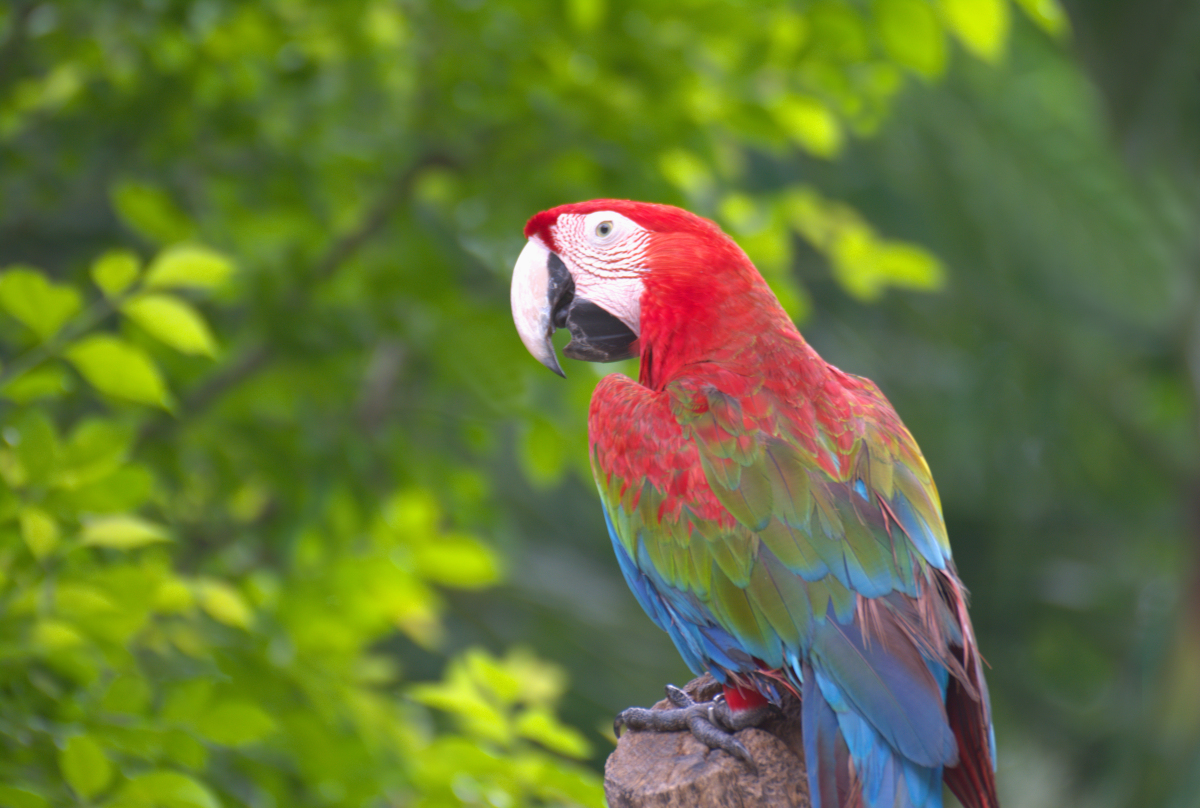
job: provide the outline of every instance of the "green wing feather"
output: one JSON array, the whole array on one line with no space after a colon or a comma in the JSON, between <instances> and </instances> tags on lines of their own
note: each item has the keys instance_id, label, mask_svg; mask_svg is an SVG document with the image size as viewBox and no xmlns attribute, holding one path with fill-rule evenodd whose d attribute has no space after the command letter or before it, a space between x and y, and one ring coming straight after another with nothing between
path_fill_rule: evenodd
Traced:
<instances>
[{"instance_id":1,"label":"green wing feather","mask_svg":"<svg viewBox=\"0 0 1200 808\"><path fill-rule=\"evenodd\" d=\"M745 376L730 380L693 374L658 393L650 411L631 414L628 423L606 425L624 431L622 450L644 437L643 452L653 456L641 467L615 468L612 446L594 435L593 461L601 494L624 552L672 606L731 633L745 650L773 669L782 666L788 649L805 653L831 608L841 622L851 619L857 595L872 599L897 592L916 598L929 579L929 566L944 568L950 552L932 479L915 443L877 389L867 381L848 376L843 412L828 412L747 383Z\"/></svg>"}]
</instances>

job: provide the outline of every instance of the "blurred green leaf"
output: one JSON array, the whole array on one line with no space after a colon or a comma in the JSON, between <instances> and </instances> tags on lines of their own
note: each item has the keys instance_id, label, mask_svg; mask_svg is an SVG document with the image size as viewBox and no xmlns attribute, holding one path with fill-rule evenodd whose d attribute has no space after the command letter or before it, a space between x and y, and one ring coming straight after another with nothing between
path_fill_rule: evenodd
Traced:
<instances>
[{"instance_id":1,"label":"blurred green leaf","mask_svg":"<svg viewBox=\"0 0 1200 808\"><path fill-rule=\"evenodd\" d=\"M61 459L56 466L52 484L69 489L75 489L97 481L117 471L126 458L133 436L128 426L109 420L89 417L78 424L63 448Z\"/></svg>"},{"instance_id":2,"label":"blurred green leaf","mask_svg":"<svg viewBox=\"0 0 1200 808\"><path fill-rule=\"evenodd\" d=\"M835 273L847 291L863 300L869 301L877 299L888 286L893 286L923 290L936 290L944 281L943 269L935 257L912 245L880 243L866 231L844 233L833 249Z\"/></svg>"},{"instance_id":3,"label":"blurred green leaf","mask_svg":"<svg viewBox=\"0 0 1200 808\"><path fill-rule=\"evenodd\" d=\"M1008 39L1010 20L1010 8L1008 0L940 0L941 12L948 28L974 55L985 61L994 63L1002 57Z\"/></svg>"},{"instance_id":4,"label":"blurred green leaf","mask_svg":"<svg viewBox=\"0 0 1200 808\"><path fill-rule=\"evenodd\" d=\"M567 4L567 10L573 26L580 32L586 34L595 30L604 17L607 4L605 0L570 0Z\"/></svg>"},{"instance_id":5,"label":"blurred green leaf","mask_svg":"<svg viewBox=\"0 0 1200 808\"><path fill-rule=\"evenodd\" d=\"M801 147L818 157L831 158L837 155L841 148L843 139L841 127L835 115L816 98L793 94L782 98L772 106L771 111L779 125L788 136Z\"/></svg>"},{"instance_id":6,"label":"blurred green leaf","mask_svg":"<svg viewBox=\"0 0 1200 808\"><path fill-rule=\"evenodd\" d=\"M46 558L55 550L59 542L59 528L52 516L41 509L33 506L26 506L19 512L19 521L22 537L30 552L39 560Z\"/></svg>"},{"instance_id":7,"label":"blurred green leaf","mask_svg":"<svg viewBox=\"0 0 1200 808\"><path fill-rule=\"evenodd\" d=\"M434 541L413 549L413 556L418 573L432 582L459 588L477 588L491 585L499 579L499 563L495 553L474 537L460 534L441 535Z\"/></svg>"},{"instance_id":8,"label":"blurred green leaf","mask_svg":"<svg viewBox=\"0 0 1200 808\"><path fill-rule=\"evenodd\" d=\"M132 549L153 543L169 541L170 537L164 528L133 515L115 515L94 518L85 522L81 536L82 544L124 550Z\"/></svg>"},{"instance_id":9,"label":"blurred green leaf","mask_svg":"<svg viewBox=\"0 0 1200 808\"><path fill-rule=\"evenodd\" d=\"M160 341L184 353L202 355L211 357L215 356L217 348L215 340L207 324L198 311L179 298L168 295L156 294L137 297L125 303L122 307L123 313Z\"/></svg>"},{"instance_id":10,"label":"blurred green leaf","mask_svg":"<svg viewBox=\"0 0 1200 808\"><path fill-rule=\"evenodd\" d=\"M238 746L259 741L268 736L276 730L276 725L272 718L260 708L248 702L240 701L219 701L206 709L196 722L197 731L212 742L228 746Z\"/></svg>"},{"instance_id":11,"label":"blurred green leaf","mask_svg":"<svg viewBox=\"0 0 1200 808\"><path fill-rule=\"evenodd\" d=\"M88 735L76 735L69 739L59 756L59 763L63 776L74 791L84 798L89 800L104 789L112 779L112 766L100 745Z\"/></svg>"},{"instance_id":12,"label":"blurred green leaf","mask_svg":"<svg viewBox=\"0 0 1200 808\"><path fill-rule=\"evenodd\" d=\"M208 752L205 746L199 741L182 731L174 731L168 733L164 743L164 751L169 758L184 767L198 771L203 771L206 767L208 760Z\"/></svg>"},{"instance_id":13,"label":"blurred green leaf","mask_svg":"<svg viewBox=\"0 0 1200 808\"><path fill-rule=\"evenodd\" d=\"M141 262L135 254L127 250L113 250L104 254L92 264L91 273L93 280L101 289L106 297L112 298L116 297L129 288L138 277L141 267Z\"/></svg>"},{"instance_id":14,"label":"blurred green leaf","mask_svg":"<svg viewBox=\"0 0 1200 808\"><path fill-rule=\"evenodd\" d=\"M162 243L178 242L190 238L194 229L186 215L178 209L167 193L162 189L149 184L126 180L115 184L111 194L112 203L123 222L141 236L151 241Z\"/></svg>"},{"instance_id":15,"label":"blurred green leaf","mask_svg":"<svg viewBox=\"0 0 1200 808\"><path fill-rule=\"evenodd\" d=\"M214 683L203 680L174 683L165 698L162 709L162 715L165 720L193 724L200 720L210 705Z\"/></svg>"},{"instance_id":16,"label":"blurred green leaf","mask_svg":"<svg viewBox=\"0 0 1200 808\"><path fill-rule=\"evenodd\" d=\"M56 429L46 413L38 410L29 410L13 422L7 437L10 443L15 442L14 453L21 466L25 484L37 485L44 484L54 472L59 460L60 447Z\"/></svg>"},{"instance_id":17,"label":"blurred green leaf","mask_svg":"<svg viewBox=\"0 0 1200 808\"><path fill-rule=\"evenodd\" d=\"M53 284L39 270L23 267L10 267L0 275L0 305L7 313L27 326L43 341L56 334L67 321L81 309L81 296L73 287Z\"/></svg>"},{"instance_id":18,"label":"blurred green leaf","mask_svg":"<svg viewBox=\"0 0 1200 808\"><path fill-rule=\"evenodd\" d=\"M30 790L7 785L0 785L0 804L9 808L46 808L49 804L44 797Z\"/></svg>"},{"instance_id":19,"label":"blurred green leaf","mask_svg":"<svg viewBox=\"0 0 1200 808\"><path fill-rule=\"evenodd\" d=\"M221 808L221 804L209 788L200 782L186 775L168 771L156 771L134 777L120 790L112 805L133 808Z\"/></svg>"},{"instance_id":20,"label":"blurred green leaf","mask_svg":"<svg viewBox=\"0 0 1200 808\"><path fill-rule=\"evenodd\" d=\"M81 339L66 349L66 356L92 386L105 394L135 402L169 408L171 400L158 368L146 352L139 347L117 337L105 334L97 334Z\"/></svg>"},{"instance_id":21,"label":"blurred green leaf","mask_svg":"<svg viewBox=\"0 0 1200 808\"><path fill-rule=\"evenodd\" d=\"M112 681L104 695L101 705L102 709L108 712L136 715L143 714L149 705L152 694L147 680L139 675L122 675Z\"/></svg>"},{"instance_id":22,"label":"blurred green leaf","mask_svg":"<svg viewBox=\"0 0 1200 808\"><path fill-rule=\"evenodd\" d=\"M151 263L145 279L145 286L150 289L179 288L213 289L222 285L234 270L233 264L228 258L217 252L198 245L181 244L165 249Z\"/></svg>"},{"instance_id":23,"label":"blurred green leaf","mask_svg":"<svg viewBox=\"0 0 1200 808\"><path fill-rule=\"evenodd\" d=\"M251 623L253 612L240 593L226 582L214 579L204 579L196 582L195 587L196 596L202 608L212 617L220 622L237 628L248 629Z\"/></svg>"},{"instance_id":24,"label":"blurred green leaf","mask_svg":"<svg viewBox=\"0 0 1200 808\"><path fill-rule=\"evenodd\" d=\"M515 730L521 736L537 742L551 750L572 758L583 759L591 754L590 745L578 731L562 723L551 713L545 709L537 708L524 711L516 718Z\"/></svg>"},{"instance_id":25,"label":"blurred green leaf","mask_svg":"<svg viewBox=\"0 0 1200 808\"><path fill-rule=\"evenodd\" d=\"M48 363L5 381L0 389L0 395L20 404L26 404L40 399L60 396L70 391L70 377L60 363Z\"/></svg>"},{"instance_id":26,"label":"blurred green leaf","mask_svg":"<svg viewBox=\"0 0 1200 808\"><path fill-rule=\"evenodd\" d=\"M1069 21L1060 4L1054 0L1015 0L1025 13L1049 34L1056 36L1063 36L1069 32Z\"/></svg>"},{"instance_id":27,"label":"blurred green leaf","mask_svg":"<svg viewBox=\"0 0 1200 808\"><path fill-rule=\"evenodd\" d=\"M944 71L946 62L946 50L942 28L931 0L872 0L872 11L878 27L879 36L888 55L898 63L910 68L926 78L935 78Z\"/></svg>"},{"instance_id":28,"label":"blurred green leaf","mask_svg":"<svg viewBox=\"0 0 1200 808\"><path fill-rule=\"evenodd\" d=\"M482 689L496 698L502 704L508 705L516 701L521 691L521 684L519 680L503 661L497 659L480 649L471 649L464 655L463 663L472 680Z\"/></svg>"}]
</instances>

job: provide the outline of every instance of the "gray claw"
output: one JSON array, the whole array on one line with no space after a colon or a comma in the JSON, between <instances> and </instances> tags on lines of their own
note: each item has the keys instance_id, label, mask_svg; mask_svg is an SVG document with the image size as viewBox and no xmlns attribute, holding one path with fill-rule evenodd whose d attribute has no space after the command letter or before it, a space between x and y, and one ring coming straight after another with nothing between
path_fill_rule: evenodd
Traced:
<instances>
[{"instance_id":1,"label":"gray claw","mask_svg":"<svg viewBox=\"0 0 1200 808\"><path fill-rule=\"evenodd\" d=\"M721 695L706 703L697 703L685 691L672 685L666 685L666 696L675 709L655 710L633 707L623 711L614 719L614 733L620 738L621 728L664 732L688 730L695 737L711 749L719 749L742 761L753 773L757 773L756 764L746 747L734 737L733 733L746 728L756 726L775 712L775 708L769 705L748 710L732 711Z\"/></svg>"},{"instance_id":2,"label":"gray claw","mask_svg":"<svg viewBox=\"0 0 1200 808\"><path fill-rule=\"evenodd\" d=\"M696 702L683 690L668 683L665 687L665 692L668 699L678 708L685 708L693 706Z\"/></svg>"}]
</instances>

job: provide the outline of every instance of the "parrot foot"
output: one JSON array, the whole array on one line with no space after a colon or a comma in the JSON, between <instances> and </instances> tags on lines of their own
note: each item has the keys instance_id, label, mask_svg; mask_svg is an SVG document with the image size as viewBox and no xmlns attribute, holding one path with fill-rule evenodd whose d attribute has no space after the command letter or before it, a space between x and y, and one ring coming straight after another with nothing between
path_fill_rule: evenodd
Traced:
<instances>
[{"instance_id":1,"label":"parrot foot","mask_svg":"<svg viewBox=\"0 0 1200 808\"><path fill-rule=\"evenodd\" d=\"M733 733L746 728L757 726L776 712L776 708L769 704L742 710L732 710L721 694L711 701L697 703L683 690L672 685L666 685L666 696L676 709L656 710L634 707L622 711L614 721L614 731L619 738L622 728L660 732L689 730L692 735L711 749L720 749L743 762L752 772L757 773L756 764L746 747L735 738Z\"/></svg>"}]
</instances>

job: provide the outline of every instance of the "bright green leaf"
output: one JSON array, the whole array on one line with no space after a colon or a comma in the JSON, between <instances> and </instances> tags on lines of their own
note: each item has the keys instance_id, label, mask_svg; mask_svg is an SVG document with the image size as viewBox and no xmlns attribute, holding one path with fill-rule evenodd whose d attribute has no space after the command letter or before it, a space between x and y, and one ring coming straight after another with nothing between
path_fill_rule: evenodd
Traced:
<instances>
[{"instance_id":1,"label":"bright green leaf","mask_svg":"<svg viewBox=\"0 0 1200 808\"><path fill-rule=\"evenodd\" d=\"M91 274L94 281L109 299L121 295L137 278L142 264L135 254L127 250L113 250L104 254L94 262L91 268Z\"/></svg>"},{"instance_id":2,"label":"bright green leaf","mask_svg":"<svg viewBox=\"0 0 1200 808\"><path fill-rule=\"evenodd\" d=\"M125 550L132 549L153 543L169 541L170 537L164 528L139 517L130 515L115 515L91 519L85 525L82 532L82 544Z\"/></svg>"},{"instance_id":3,"label":"bright green leaf","mask_svg":"<svg viewBox=\"0 0 1200 808\"><path fill-rule=\"evenodd\" d=\"M150 703L151 697L151 690L148 681L140 675L122 675L113 680L109 685L101 703L101 709L108 712L138 715L145 713Z\"/></svg>"},{"instance_id":4,"label":"bright green leaf","mask_svg":"<svg viewBox=\"0 0 1200 808\"><path fill-rule=\"evenodd\" d=\"M13 423L5 435L10 443L15 442L14 453L24 472L26 484L38 485L45 483L52 475L59 460L60 448L56 429L46 413L38 408L28 411Z\"/></svg>"},{"instance_id":5,"label":"bright green leaf","mask_svg":"<svg viewBox=\"0 0 1200 808\"><path fill-rule=\"evenodd\" d=\"M27 790L9 785L0 785L0 806L7 808L46 808L49 804L43 796Z\"/></svg>"},{"instance_id":6,"label":"bright green leaf","mask_svg":"<svg viewBox=\"0 0 1200 808\"><path fill-rule=\"evenodd\" d=\"M912 245L878 241L870 231L862 227L841 232L832 252L834 269L839 281L848 291L864 301L876 300L889 285L922 290L938 289L945 275L940 264L934 256Z\"/></svg>"},{"instance_id":7,"label":"bright green leaf","mask_svg":"<svg viewBox=\"0 0 1200 808\"><path fill-rule=\"evenodd\" d=\"M567 6L569 17L575 29L581 33L587 34L593 32L602 20L605 14L606 0L569 0Z\"/></svg>"},{"instance_id":8,"label":"bright green leaf","mask_svg":"<svg viewBox=\"0 0 1200 808\"><path fill-rule=\"evenodd\" d=\"M658 162L659 171L668 181L692 197L701 197L711 191L713 184L710 168L697 155L682 149L673 149L660 155Z\"/></svg>"},{"instance_id":9,"label":"bright green leaf","mask_svg":"<svg viewBox=\"0 0 1200 808\"><path fill-rule=\"evenodd\" d=\"M204 289L211 289L222 285L234 269L232 262L220 253L199 245L181 244L163 250L151 263L145 281L146 287L151 289L186 287Z\"/></svg>"},{"instance_id":10,"label":"bright green leaf","mask_svg":"<svg viewBox=\"0 0 1200 808\"><path fill-rule=\"evenodd\" d=\"M948 27L967 49L984 61L994 63L1003 55L1010 22L1008 0L940 0L943 17Z\"/></svg>"},{"instance_id":11,"label":"bright green leaf","mask_svg":"<svg viewBox=\"0 0 1200 808\"><path fill-rule=\"evenodd\" d=\"M214 579L207 579L197 582L195 591L201 606L210 616L224 624L245 629L249 627L253 616L252 610L239 592L227 583Z\"/></svg>"},{"instance_id":12,"label":"bright green leaf","mask_svg":"<svg viewBox=\"0 0 1200 808\"><path fill-rule=\"evenodd\" d=\"M939 260L932 254L914 245L898 242L882 242L876 249L877 270L889 285L919 290L932 291L941 287L945 279L945 272Z\"/></svg>"},{"instance_id":13,"label":"bright green leaf","mask_svg":"<svg viewBox=\"0 0 1200 808\"><path fill-rule=\"evenodd\" d=\"M1053 36L1061 36L1069 30L1069 20L1057 0L1015 0L1022 10L1044 30Z\"/></svg>"},{"instance_id":14,"label":"bright green leaf","mask_svg":"<svg viewBox=\"0 0 1200 808\"><path fill-rule=\"evenodd\" d=\"M77 647L84 643L84 638L75 627L65 621L52 619L39 620L34 626L33 631L34 643L49 653L54 653Z\"/></svg>"},{"instance_id":15,"label":"bright green leaf","mask_svg":"<svg viewBox=\"0 0 1200 808\"><path fill-rule=\"evenodd\" d=\"M203 771L207 765L208 753L204 745L189 734L180 730L175 730L167 733L163 743L163 750L168 757L184 767L197 771Z\"/></svg>"},{"instance_id":16,"label":"bright green leaf","mask_svg":"<svg viewBox=\"0 0 1200 808\"><path fill-rule=\"evenodd\" d=\"M54 335L81 307L81 300L78 292L72 287L53 284L40 271L24 267L14 267L0 274L0 305L7 313L27 326L43 341Z\"/></svg>"},{"instance_id":17,"label":"bright green leaf","mask_svg":"<svg viewBox=\"0 0 1200 808\"><path fill-rule=\"evenodd\" d=\"M270 735L277 728L274 720L263 710L250 702L242 701L222 701L211 706L201 714L196 722L196 728L199 733L212 742L227 746L239 746L258 741Z\"/></svg>"},{"instance_id":18,"label":"bright green leaf","mask_svg":"<svg viewBox=\"0 0 1200 808\"><path fill-rule=\"evenodd\" d=\"M477 683L459 659L450 664L445 682L419 685L409 690L409 697L418 702L449 713L459 718L472 734L500 743L508 743L512 736L512 728L506 713L482 693Z\"/></svg>"},{"instance_id":19,"label":"bright green leaf","mask_svg":"<svg viewBox=\"0 0 1200 808\"><path fill-rule=\"evenodd\" d=\"M413 549L412 555L417 572L429 581L458 588L478 588L495 583L499 577L499 565L495 553L476 538L461 534L449 534L438 537L436 541L423 544Z\"/></svg>"},{"instance_id":20,"label":"bright green leaf","mask_svg":"<svg viewBox=\"0 0 1200 808\"><path fill-rule=\"evenodd\" d=\"M104 789L112 778L112 766L99 744L88 735L78 735L71 738L59 755L59 765L65 779L72 789L85 799L89 799Z\"/></svg>"},{"instance_id":21,"label":"bright green leaf","mask_svg":"<svg viewBox=\"0 0 1200 808\"><path fill-rule=\"evenodd\" d=\"M926 78L938 77L944 70L946 61L946 48L942 28L932 4L927 0L874 0L872 7L880 39L888 56L896 62L912 69Z\"/></svg>"},{"instance_id":22,"label":"bright green leaf","mask_svg":"<svg viewBox=\"0 0 1200 808\"><path fill-rule=\"evenodd\" d=\"M176 772L164 771L157 771L140 775L134 778L119 792L118 799L121 805L150 806L154 808L221 808L221 804L212 792L204 785L191 777Z\"/></svg>"},{"instance_id":23,"label":"bright green leaf","mask_svg":"<svg viewBox=\"0 0 1200 808\"><path fill-rule=\"evenodd\" d=\"M565 671L559 666L541 659L526 649L518 648L509 652L504 660L504 667L519 683L521 700L530 705L548 705L557 700L567 689L567 679Z\"/></svg>"},{"instance_id":24,"label":"bright green leaf","mask_svg":"<svg viewBox=\"0 0 1200 808\"><path fill-rule=\"evenodd\" d=\"M0 390L0 395L20 404L25 404L41 399L61 396L71 390L71 377L60 363L48 363L16 376L4 383Z\"/></svg>"},{"instance_id":25,"label":"bright green leaf","mask_svg":"<svg viewBox=\"0 0 1200 808\"><path fill-rule=\"evenodd\" d=\"M179 683L170 688L163 703L162 716L164 720L189 724L195 724L207 710L211 702L213 683L202 679Z\"/></svg>"},{"instance_id":26,"label":"bright green leaf","mask_svg":"<svg viewBox=\"0 0 1200 808\"><path fill-rule=\"evenodd\" d=\"M160 341L184 353L215 357L216 349L215 340L206 322L196 309L177 297L163 294L154 294L134 298L122 306L123 313Z\"/></svg>"},{"instance_id":27,"label":"bright green leaf","mask_svg":"<svg viewBox=\"0 0 1200 808\"><path fill-rule=\"evenodd\" d=\"M65 354L88 382L102 393L136 402L170 408L170 397L156 365L143 349L117 337L106 334L96 334L83 339L68 348Z\"/></svg>"},{"instance_id":28,"label":"bright green leaf","mask_svg":"<svg viewBox=\"0 0 1200 808\"><path fill-rule=\"evenodd\" d=\"M111 193L112 202L118 215L127 226L148 240L160 243L171 243L185 240L191 237L193 230L192 224L184 213L178 209L167 193L161 189L147 184L126 180L116 184Z\"/></svg>"},{"instance_id":29,"label":"bright green leaf","mask_svg":"<svg viewBox=\"0 0 1200 808\"><path fill-rule=\"evenodd\" d=\"M590 745L580 732L562 723L548 710L542 708L528 709L520 714L515 721L515 731L521 736L537 742L551 750L572 758L585 759L592 753Z\"/></svg>"},{"instance_id":30,"label":"bright green leaf","mask_svg":"<svg viewBox=\"0 0 1200 808\"><path fill-rule=\"evenodd\" d=\"M43 559L52 553L59 543L59 528L55 520L42 509L32 506L27 506L20 511L19 518L20 530L25 543L33 555L39 560Z\"/></svg>"},{"instance_id":31,"label":"bright green leaf","mask_svg":"<svg viewBox=\"0 0 1200 808\"><path fill-rule=\"evenodd\" d=\"M128 426L109 420L97 418L87 418L77 426L65 446L52 482L55 486L73 490L97 481L117 471L126 458L134 434Z\"/></svg>"},{"instance_id":32,"label":"bright green leaf","mask_svg":"<svg viewBox=\"0 0 1200 808\"><path fill-rule=\"evenodd\" d=\"M475 648L467 651L463 657L462 662L474 682L482 689L491 694L503 704L512 704L521 692L521 682L502 660L497 659L482 649Z\"/></svg>"},{"instance_id":33,"label":"bright green leaf","mask_svg":"<svg viewBox=\"0 0 1200 808\"><path fill-rule=\"evenodd\" d=\"M777 123L786 135L803 149L818 157L831 158L840 151L843 141L843 133L837 118L821 101L809 96L792 94L783 97L769 109Z\"/></svg>"}]
</instances>

